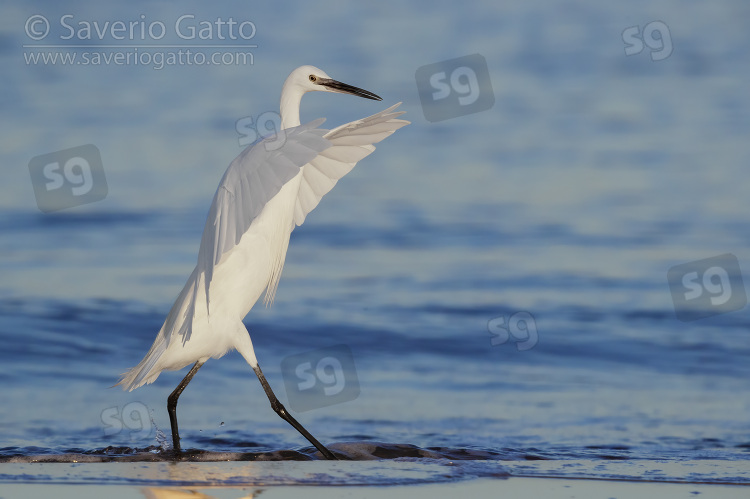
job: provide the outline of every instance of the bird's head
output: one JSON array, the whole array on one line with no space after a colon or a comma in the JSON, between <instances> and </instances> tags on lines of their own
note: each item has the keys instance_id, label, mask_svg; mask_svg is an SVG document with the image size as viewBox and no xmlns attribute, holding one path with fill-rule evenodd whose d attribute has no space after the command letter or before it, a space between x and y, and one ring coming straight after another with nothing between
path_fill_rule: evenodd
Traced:
<instances>
[{"instance_id":1,"label":"bird's head","mask_svg":"<svg viewBox=\"0 0 750 499\"><path fill-rule=\"evenodd\" d=\"M335 80L322 70L313 66L307 65L294 69L285 82L284 87L292 87L303 93L314 91L323 91L349 94L369 99L381 101L383 99L372 92Z\"/></svg>"}]
</instances>

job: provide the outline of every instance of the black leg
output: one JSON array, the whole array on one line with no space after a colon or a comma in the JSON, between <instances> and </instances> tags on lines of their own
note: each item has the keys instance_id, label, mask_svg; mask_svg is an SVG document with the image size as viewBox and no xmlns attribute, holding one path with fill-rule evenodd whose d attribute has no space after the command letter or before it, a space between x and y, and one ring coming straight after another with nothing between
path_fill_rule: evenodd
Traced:
<instances>
[{"instance_id":1,"label":"black leg","mask_svg":"<svg viewBox=\"0 0 750 499\"><path fill-rule=\"evenodd\" d=\"M299 423L289 414L283 405L279 402L258 365L253 368L269 400L274 411L283 419L291 425L311 443L317 448L326 459L333 460L338 459L325 447L319 442Z\"/></svg>"},{"instance_id":2,"label":"black leg","mask_svg":"<svg viewBox=\"0 0 750 499\"><path fill-rule=\"evenodd\" d=\"M179 397L193 377L204 363L204 362L197 361L193 366L185 377L170 395L168 399L167 407L170 419L173 443L173 449L175 454L179 454L181 451L176 412L176 408Z\"/></svg>"}]
</instances>

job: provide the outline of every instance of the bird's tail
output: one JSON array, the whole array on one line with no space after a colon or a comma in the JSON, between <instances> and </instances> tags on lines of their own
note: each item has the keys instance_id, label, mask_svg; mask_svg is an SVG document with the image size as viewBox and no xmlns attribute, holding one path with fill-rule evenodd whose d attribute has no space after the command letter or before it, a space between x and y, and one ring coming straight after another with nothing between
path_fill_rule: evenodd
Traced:
<instances>
[{"instance_id":1,"label":"bird's tail","mask_svg":"<svg viewBox=\"0 0 750 499\"><path fill-rule=\"evenodd\" d=\"M171 342L184 331L187 335L184 340L188 339L192 328L194 295L195 297L197 268L191 275L171 309L162 327L149 351L139 364L121 375L119 382L115 386L121 385L126 390L131 391L145 384L149 384L155 381L164 367L156 364L163 356Z\"/></svg>"},{"instance_id":2,"label":"bird's tail","mask_svg":"<svg viewBox=\"0 0 750 499\"><path fill-rule=\"evenodd\" d=\"M160 332L150 350L137 366L122 374L120 380L115 386L121 385L124 390L131 391L145 384L149 384L157 379L162 369L154 369L158 360L160 359L166 349L166 342L162 333Z\"/></svg>"}]
</instances>

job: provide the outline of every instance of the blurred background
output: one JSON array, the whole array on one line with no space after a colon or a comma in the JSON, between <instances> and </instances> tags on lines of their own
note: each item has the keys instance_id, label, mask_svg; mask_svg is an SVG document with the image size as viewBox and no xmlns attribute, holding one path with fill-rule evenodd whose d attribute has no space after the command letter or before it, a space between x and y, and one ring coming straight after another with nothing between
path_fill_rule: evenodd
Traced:
<instances>
[{"instance_id":1,"label":"blurred background","mask_svg":"<svg viewBox=\"0 0 750 499\"><path fill-rule=\"evenodd\" d=\"M66 2L37 1L0 4L2 182L0 186L0 391L0 451L7 455L156 445L154 426L167 431L166 397L185 373L164 373L154 385L127 394L110 386L145 354L195 263L204 220L220 177L252 131L248 119L272 123L284 78L297 66L312 63L335 78L380 94L383 103L318 92L302 99L302 122L325 116L327 129L369 115L400 101L411 124L387 139L334 188L294 233L274 306L256 305L246 319L261 365L282 401L290 401L281 367L284 358L345 344L351 351L360 390L350 399L297 414L300 420L320 441L370 440L541 453L556 458L594 456L596 447L629 457L746 460L750 429L748 318L743 280L749 267L750 138L750 5L743 1L661 2L380 2L362 7L332 2ZM212 450L297 448L307 443L272 412L251 370L236 353L206 364L179 402L183 447ZM40 208L42 155L66 159L65 150L89 144L99 151L106 184L97 176L96 199L45 214ZM691 308L686 281L698 286L703 319L678 321L675 307ZM120 31L97 34L95 23L135 23L135 39L116 40ZM185 51L192 44L193 63L157 64L153 54ZM245 23L241 39L221 39L217 20ZM687 281L666 279L669 268L685 264ZM105 63L118 51L147 63ZM184 40L191 26L204 32L205 39ZM55 54L76 54L74 63L47 59ZM166 27L163 38L149 38L148 27ZM728 306L704 301L730 292ZM82 179L74 168L61 189ZM205 64L215 52L230 63ZM730 259L701 261L729 253Z\"/></svg>"}]
</instances>

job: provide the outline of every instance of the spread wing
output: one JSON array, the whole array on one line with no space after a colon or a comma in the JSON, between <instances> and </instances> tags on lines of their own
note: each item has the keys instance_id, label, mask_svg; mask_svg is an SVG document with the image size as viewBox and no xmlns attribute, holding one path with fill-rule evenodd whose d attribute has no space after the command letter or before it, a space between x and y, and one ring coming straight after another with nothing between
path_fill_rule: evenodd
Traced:
<instances>
[{"instance_id":1,"label":"spread wing","mask_svg":"<svg viewBox=\"0 0 750 499\"><path fill-rule=\"evenodd\" d=\"M234 248L270 199L280 191L281 187L297 175L302 167L303 174L294 213L294 224L301 225L309 212L317 206L323 196L331 190L338 180L354 168L357 162L375 150L374 145L410 122L397 119L404 112L392 112L399 103L372 116L346 124L329 131L317 128L325 119L321 119L282 131L286 136L279 148L277 139L265 139L249 147L232 162L221 180L210 209L201 241L196 269L167 317L163 330L168 337L176 333L182 336L183 343L189 340L201 279L205 293L207 306L210 311L209 289L214 269L225 253ZM275 272L267 288L266 300L272 300L281 272Z\"/></svg>"},{"instance_id":2,"label":"spread wing","mask_svg":"<svg viewBox=\"0 0 750 499\"><path fill-rule=\"evenodd\" d=\"M266 139L249 146L232 162L222 178L210 208L200 245L197 265L171 309L160 332L148 353L138 365L122 376L119 384L130 390L155 380L161 369L152 372L173 338L181 334L183 344L190 339L197 298L202 287L205 293L207 308L209 303L209 289L214 269L219 263L223 255L235 247L266 204L302 169L303 173L294 213L294 223L301 225L309 212L315 208L325 194L362 159L375 150L374 145L410 122L397 119L404 112L392 112L400 103L372 116L349 123L330 131L317 128L325 121L321 119L300 126L284 130L285 138L278 148L279 139ZM268 285L266 298L272 299L280 274L280 267Z\"/></svg>"},{"instance_id":3,"label":"spread wing","mask_svg":"<svg viewBox=\"0 0 750 499\"><path fill-rule=\"evenodd\" d=\"M285 136L278 147L279 139L267 138L248 147L232 162L224 174L212 202L201 239L197 266L185 288L170 312L165 323L164 330L173 334L178 321L182 322L177 333L181 335L184 342L189 341L199 288L199 281L203 281L207 306L210 310L209 289L214 269L223 255L237 245L244 234L269 200L275 196L285 184L297 175L302 167L331 145L324 137L328 130L316 128L324 122L322 118L303 125L283 130Z\"/></svg>"},{"instance_id":4,"label":"spread wing","mask_svg":"<svg viewBox=\"0 0 750 499\"><path fill-rule=\"evenodd\" d=\"M325 121L321 118L310 123L281 131L286 135L280 147L275 146L278 140L265 139L247 149L231 163L220 183L211 206L202 237L198 259L199 270L205 272L205 287L208 300L208 289L212 276L213 267L219 263L221 256L236 245L266 204L280 191L281 187L297 175L300 169L332 144L322 136L328 131L316 128Z\"/></svg>"},{"instance_id":5,"label":"spread wing","mask_svg":"<svg viewBox=\"0 0 750 499\"><path fill-rule=\"evenodd\" d=\"M316 207L324 195L330 191L340 178L350 172L359 161L374 151L376 144L410 122L396 118L405 113L392 111L402 103L398 103L374 115L338 127L325 134L324 138L331 143L331 147L323 150L303 167L303 174L294 214L294 222L299 226L304 222L307 214Z\"/></svg>"}]
</instances>

